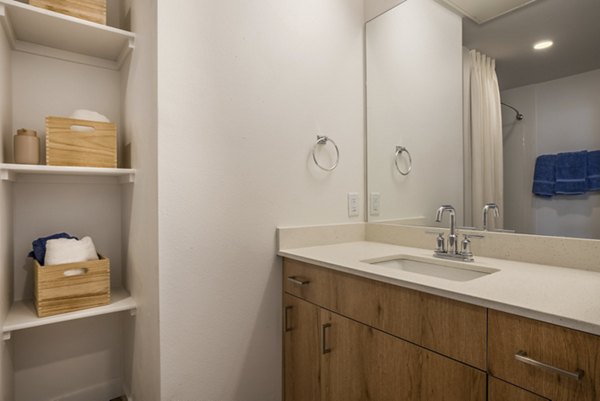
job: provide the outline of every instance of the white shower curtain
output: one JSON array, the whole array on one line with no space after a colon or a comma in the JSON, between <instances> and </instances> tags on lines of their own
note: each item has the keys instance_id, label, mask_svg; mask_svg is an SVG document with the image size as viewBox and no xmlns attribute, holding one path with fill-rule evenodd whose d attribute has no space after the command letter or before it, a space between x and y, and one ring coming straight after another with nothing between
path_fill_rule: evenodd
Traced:
<instances>
[{"instance_id":1,"label":"white shower curtain","mask_svg":"<svg viewBox=\"0 0 600 401\"><path fill-rule=\"evenodd\" d=\"M474 50L465 50L464 55L464 140L465 170L465 224L478 227L482 227L482 208L487 203L496 203L500 208L500 218L490 218L489 222L496 221L492 227L503 228L503 143L500 94L497 76L495 70L495 60Z\"/></svg>"}]
</instances>

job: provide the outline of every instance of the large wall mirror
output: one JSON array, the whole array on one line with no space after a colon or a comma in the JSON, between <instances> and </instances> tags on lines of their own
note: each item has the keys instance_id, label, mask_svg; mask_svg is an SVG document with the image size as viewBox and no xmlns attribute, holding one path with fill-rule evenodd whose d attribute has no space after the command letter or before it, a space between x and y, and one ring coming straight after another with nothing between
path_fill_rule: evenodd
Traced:
<instances>
[{"instance_id":1,"label":"large wall mirror","mask_svg":"<svg viewBox=\"0 0 600 401\"><path fill-rule=\"evenodd\" d=\"M488 214L485 229L520 233L600 239L600 22L600 0L499 0L492 2L475 2L464 0L407 0L366 24L366 44L368 221L434 226L435 209L444 204L452 204L456 210L458 225L484 229L484 207Z\"/></svg>"}]
</instances>

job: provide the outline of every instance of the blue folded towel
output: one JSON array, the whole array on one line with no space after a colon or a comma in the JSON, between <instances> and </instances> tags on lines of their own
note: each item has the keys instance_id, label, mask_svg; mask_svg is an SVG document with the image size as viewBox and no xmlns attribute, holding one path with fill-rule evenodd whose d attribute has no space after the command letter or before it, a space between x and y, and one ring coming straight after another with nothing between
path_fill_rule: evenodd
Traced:
<instances>
[{"instance_id":1,"label":"blue folded towel","mask_svg":"<svg viewBox=\"0 0 600 401\"><path fill-rule=\"evenodd\" d=\"M575 195L584 194L588 189L587 177L588 151L581 151L579 152L559 153L556 162L556 177L555 194Z\"/></svg>"},{"instance_id":2,"label":"blue folded towel","mask_svg":"<svg viewBox=\"0 0 600 401\"><path fill-rule=\"evenodd\" d=\"M34 258L42 265L44 265L45 256L46 252L46 245L47 241L54 239L64 238L73 239L77 239L77 238L67 233L59 233L44 237L39 238L32 242L33 249L28 256Z\"/></svg>"},{"instance_id":3,"label":"blue folded towel","mask_svg":"<svg viewBox=\"0 0 600 401\"><path fill-rule=\"evenodd\" d=\"M589 191L600 191L600 151L594 151L588 153L587 176L587 183Z\"/></svg>"},{"instance_id":4,"label":"blue folded towel","mask_svg":"<svg viewBox=\"0 0 600 401\"><path fill-rule=\"evenodd\" d=\"M541 155L536 160L534 175L533 187L532 191L535 195L545 197L551 197L554 195L555 179L555 169L557 157L556 155Z\"/></svg>"}]
</instances>

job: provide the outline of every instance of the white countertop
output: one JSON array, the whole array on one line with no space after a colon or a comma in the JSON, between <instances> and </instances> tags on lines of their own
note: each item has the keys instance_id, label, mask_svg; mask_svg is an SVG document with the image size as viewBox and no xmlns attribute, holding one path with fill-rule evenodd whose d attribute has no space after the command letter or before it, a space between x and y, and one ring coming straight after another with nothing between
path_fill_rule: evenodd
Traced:
<instances>
[{"instance_id":1,"label":"white countertop","mask_svg":"<svg viewBox=\"0 0 600 401\"><path fill-rule=\"evenodd\" d=\"M481 257L476 256L473 264L458 262L468 268L476 269L480 267L499 270L497 272L469 281L453 281L383 266L370 264L362 261L404 255L415 259L426 260L438 264L446 262L432 256L433 250L420 249L374 242L360 241L339 244L280 250L278 254L285 257L344 272L465 302L559 325L594 334L600 335L600 273L573 269Z\"/></svg>"}]
</instances>

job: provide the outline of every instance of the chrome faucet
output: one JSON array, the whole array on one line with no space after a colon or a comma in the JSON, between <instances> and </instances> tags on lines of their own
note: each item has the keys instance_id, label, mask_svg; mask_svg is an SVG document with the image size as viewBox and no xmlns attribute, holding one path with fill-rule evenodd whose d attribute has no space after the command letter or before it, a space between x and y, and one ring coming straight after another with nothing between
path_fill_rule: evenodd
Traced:
<instances>
[{"instance_id":1,"label":"chrome faucet","mask_svg":"<svg viewBox=\"0 0 600 401\"><path fill-rule=\"evenodd\" d=\"M484 231L488 231L488 219L489 211L492 210L494 211L494 217L497 217L496 218L500 216L499 209L498 205L494 203L486 203L484 207L483 208L483 229Z\"/></svg>"},{"instance_id":2,"label":"chrome faucet","mask_svg":"<svg viewBox=\"0 0 600 401\"><path fill-rule=\"evenodd\" d=\"M443 205L436 211L436 222L441 222L445 212L448 212L450 216L450 232L447 243L447 249L446 253L456 255L458 252L457 246L456 223L456 213L454 207L450 205Z\"/></svg>"},{"instance_id":3,"label":"chrome faucet","mask_svg":"<svg viewBox=\"0 0 600 401\"><path fill-rule=\"evenodd\" d=\"M460 249L458 243L458 237L456 229L456 213L454 207L450 205L443 205L436 211L436 222L441 222L445 212L448 212L450 221L450 232L447 241L447 248L445 245L446 243L443 232L429 232L438 235L436 242L436 248L433 255L436 257L448 259L456 259L468 262L474 261L473 254L471 251L471 243L470 238L484 238L480 235L473 235L465 234Z\"/></svg>"}]
</instances>

